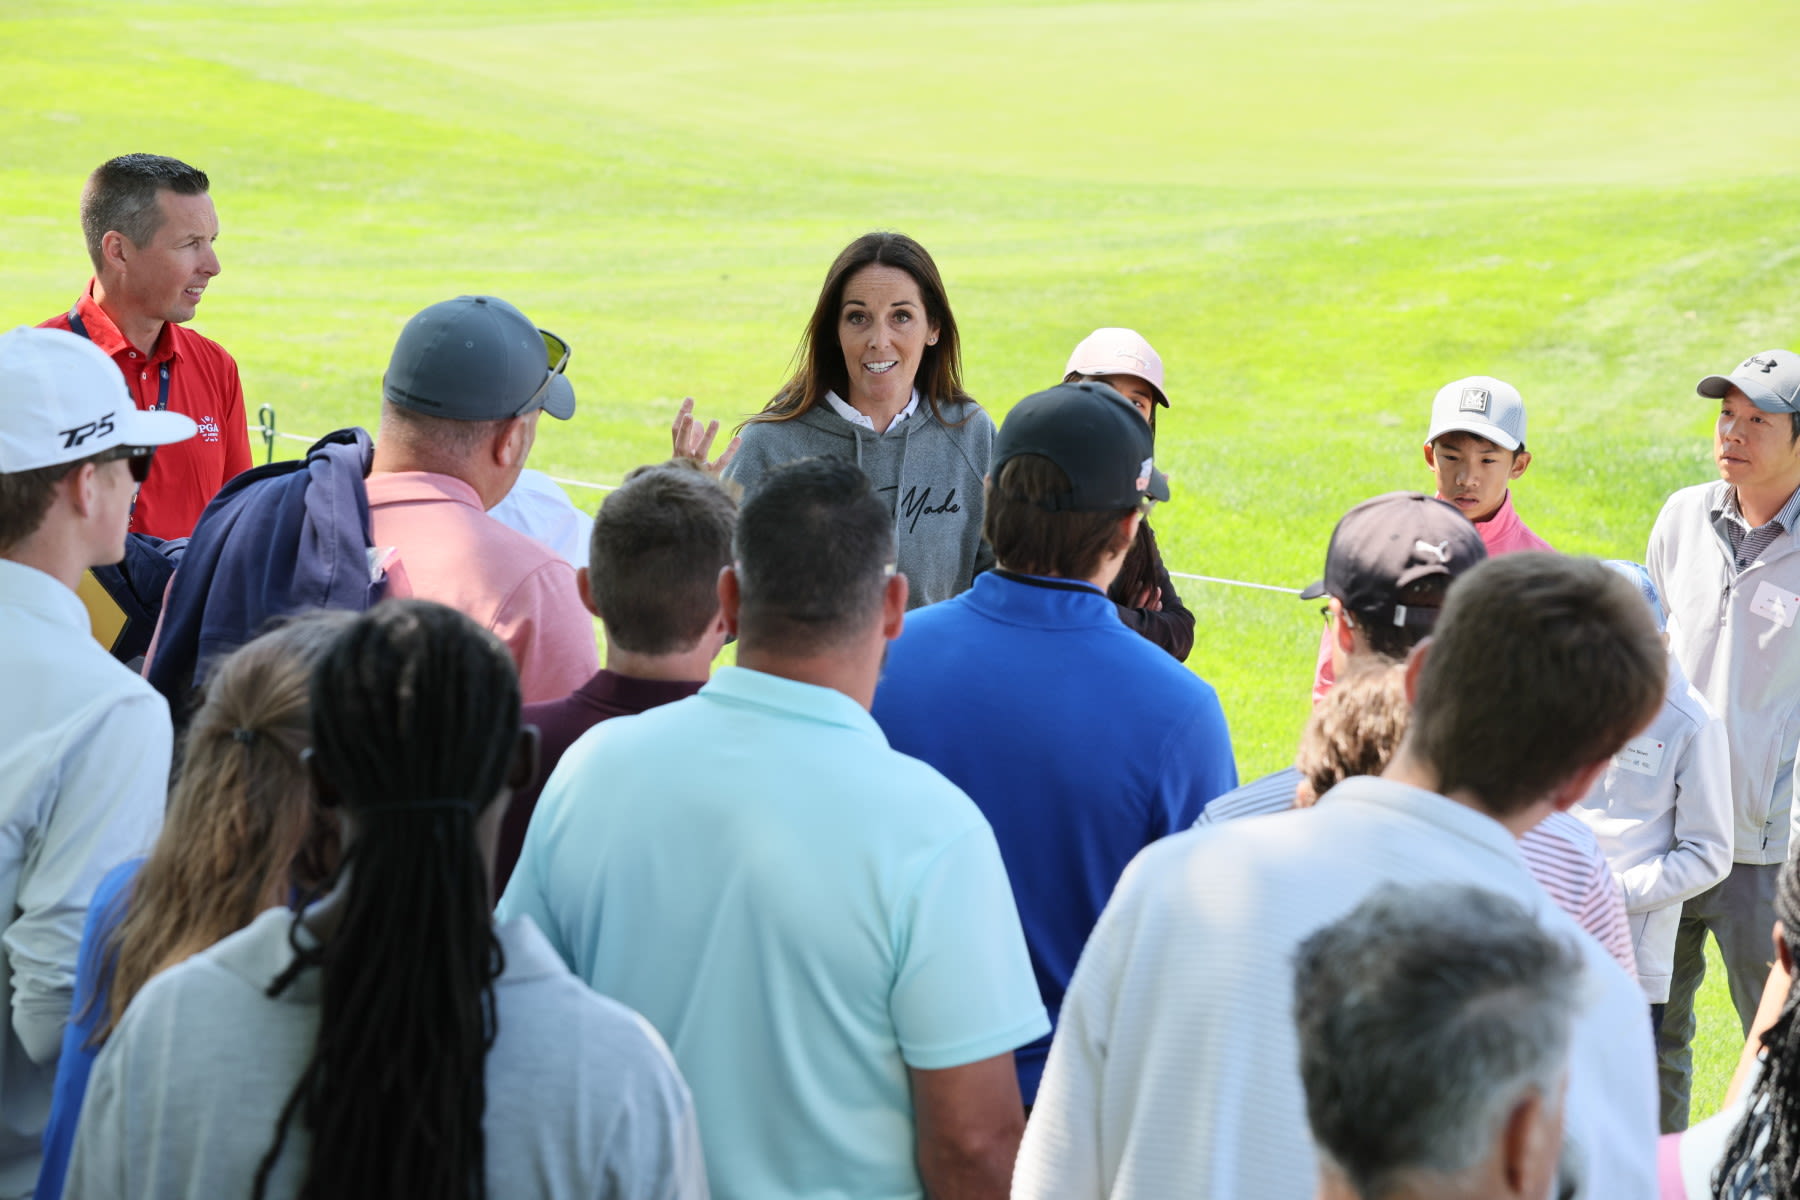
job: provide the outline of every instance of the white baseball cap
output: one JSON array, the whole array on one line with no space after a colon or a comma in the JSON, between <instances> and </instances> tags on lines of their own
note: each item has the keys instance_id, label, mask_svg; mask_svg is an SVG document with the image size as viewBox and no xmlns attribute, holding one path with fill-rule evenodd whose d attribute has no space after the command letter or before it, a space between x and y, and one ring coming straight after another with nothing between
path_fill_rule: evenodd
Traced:
<instances>
[{"instance_id":1,"label":"white baseball cap","mask_svg":"<svg viewBox=\"0 0 1800 1200\"><path fill-rule=\"evenodd\" d=\"M1164 385L1164 372L1161 357L1140 334L1128 328L1108 327L1095 330L1078 344L1071 355L1065 368L1065 378L1070 375L1096 376L1129 375L1143 379L1151 385L1161 406L1169 407Z\"/></svg>"},{"instance_id":2,"label":"white baseball cap","mask_svg":"<svg viewBox=\"0 0 1800 1200\"><path fill-rule=\"evenodd\" d=\"M1721 400L1734 385L1759 409L1772 413L1800 413L1800 357L1788 350L1774 349L1752 356L1744 361L1728 376L1712 375L1701 380L1696 388L1699 395Z\"/></svg>"},{"instance_id":3,"label":"white baseball cap","mask_svg":"<svg viewBox=\"0 0 1800 1200\"><path fill-rule=\"evenodd\" d=\"M89 340L63 330L21 327L0 336L0 474L12 474L77 461L118 446L146 447L182 441L195 435L197 427L189 417L177 413L137 410L116 364Z\"/></svg>"},{"instance_id":4,"label":"white baseball cap","mask_svg":"<svg viewBox=\"0 0 1800 1200\"><path fill-rule=\"evenodd\" d=\"M1449 432L1468 432L1484 438L1509 451L1517 451L1526 441L1526 416L1521 396L1512 385L1489 376L1474 376L1455 381L1441 388L1433 402L1430 424L1425 440L1427 445Z\"/></svg>"}]
</instances>

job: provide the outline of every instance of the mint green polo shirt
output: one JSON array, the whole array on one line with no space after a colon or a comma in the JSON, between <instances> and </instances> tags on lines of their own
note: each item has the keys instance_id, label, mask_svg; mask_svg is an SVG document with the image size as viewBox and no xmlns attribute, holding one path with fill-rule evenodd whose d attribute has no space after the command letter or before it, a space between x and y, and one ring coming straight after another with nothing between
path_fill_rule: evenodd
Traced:
<instances>
[{"instance_id":1,"label":"mint green polo shirt","mask_svg":"<svg viewBox=\"0 0 1800 1200\"><path fill-rule=\"evenodd\" d=\"M665 1038L694 1094L712 1190L716 1197L921 1198L908 1068L945 1069L1007 1053L1049 1031L1008 882L991 829L967 796L931 767L893 751L867 711L839 692L742 668L723 668L695 697L598 725L568 750L543 792L499 913L531 916L569 966L596 990L645 1014Z\"/></svg>"}]
</instances>

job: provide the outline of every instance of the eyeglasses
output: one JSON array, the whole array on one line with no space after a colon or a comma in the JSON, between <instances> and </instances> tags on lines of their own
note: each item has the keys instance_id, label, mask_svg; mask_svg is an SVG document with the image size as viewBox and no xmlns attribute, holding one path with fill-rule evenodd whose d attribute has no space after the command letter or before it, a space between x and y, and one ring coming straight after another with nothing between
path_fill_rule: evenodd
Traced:
<instances>
[{"instance_id":1,"label":"eyeglasses","mask_svg":"<svg viewBox=\"0 0 1800 1200\"><path fill-rule=\"evenodd\" d=\"M146 482L156 450L155 446L118 446L95 457L94 462L99 463L121 460L126 461L131 477L137 485L141 486Z\"/></svg>"},{"instance_id":2,"label":"eyeglasses","mask_svg":"<svg viewBox=\"0 0 1800 1200\"><path fill-rule=\"evenodd\" d=\"M522 416L540 406L542 398L556 377L563 374L571 356L571 346L549 331L539 329L545 348L548 374L539 386L511 416L516 417Z\"/></svg>"},{"instance_id":3,"label":"eyeglasses","mask_svg":"<svg viewBox=\"0 0 1800 1200\"><path fill-rule=\"evenodd\" d=\"M1326 626L1331 626L1334 621L1334 608L1329 603L1320 607L1320 614ZM1355 620L1349 610L1345 609L1341 612L1345 623L1353 628L1357 626Z\"/></svg>"}]
</instances>

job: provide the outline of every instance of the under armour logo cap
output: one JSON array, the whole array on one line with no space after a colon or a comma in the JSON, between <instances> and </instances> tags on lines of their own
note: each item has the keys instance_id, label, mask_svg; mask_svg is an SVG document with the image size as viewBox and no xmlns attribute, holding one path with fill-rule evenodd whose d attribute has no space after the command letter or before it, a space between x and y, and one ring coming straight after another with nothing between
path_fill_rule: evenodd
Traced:
<instances>
[{"instance_id":1,"label":"under armour logo cap","mask_svg":"<svg viewBox=\"0 0 1800 1200\"><path fill-rule=\"evenodd\" d=\"M1727 376L1711 375L1701 380L1696 387L1698 394L1714 399L1722 399L1731 387L1736 387L1759 409L1772 413L1800 413L1800 356L1783 348L1761 352L1745 360Z\"/></svg>"}]
</instances>

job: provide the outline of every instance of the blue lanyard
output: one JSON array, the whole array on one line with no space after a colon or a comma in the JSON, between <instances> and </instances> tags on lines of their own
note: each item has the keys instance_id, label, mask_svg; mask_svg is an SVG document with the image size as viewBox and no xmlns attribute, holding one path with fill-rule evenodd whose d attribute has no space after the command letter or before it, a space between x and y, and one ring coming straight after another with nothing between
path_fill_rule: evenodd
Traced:
<instances>
[{"instance_id":1,"label":"blue lanyard","mask_svg":"<svg viewBox=\"0 0 1800 1200\"><path fill-rule=\"evenodd\" d=\"M169 396L171 375L169 363L165 361L160 368L160 377L158 397L155 407L156 411L166 411ZM72 308L68 315L72 332L85 339L92 341L91 336L88 332L76 309Z\"/></svg>"}]
</instances>

